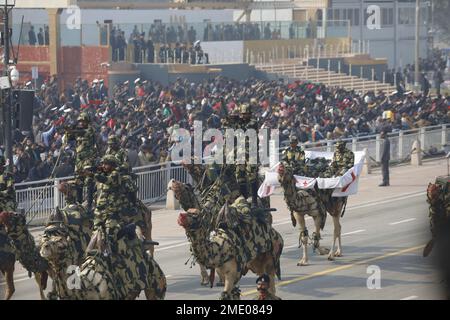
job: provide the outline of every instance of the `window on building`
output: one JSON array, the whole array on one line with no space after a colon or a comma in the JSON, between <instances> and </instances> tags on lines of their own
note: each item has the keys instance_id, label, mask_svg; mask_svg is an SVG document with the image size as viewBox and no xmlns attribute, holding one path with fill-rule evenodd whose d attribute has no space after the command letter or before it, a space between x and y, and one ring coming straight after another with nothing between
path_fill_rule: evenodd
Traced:
<instances>
[{"instance_id":1,"label":"window on building","mask_svg":"<svg viewBox=\"0 0 450 320\"><path fill-rule=\"evenodd\" d=\"M393 24L393 8L382 8L381 17L382 22L382 26L392 26Z\"/></svg>"},{"instance_id":2,"label":"window on building","mask_svg":"<svg viewBox=\"0 0 450 320\"><path fill-rule=\"evenodd\" d=\"M354 9L354 24L355 26L359 26L360 24L360 10L358 9Z\"/></svg>"},{"instance_id":3,"label":"window on building","mask_svg":"<svg viewBox=\"0 0 450 320\"><path fill-rule=\"evenodd\" d=\"M406 25L411 25L415 24L415 8L399 8L399 24Z\"/></svg>"},{"instance_id":4,"label":"window on building","mask_svg":"<svg viewBox=\"0 0 450 320\"><path fill-rule=\"evenodd\" d=\"M328 7L327 12L328 20L334 20L333 15L333 9L329 8Z\"/></svg>"},{"instance_id":5,"label":"window on building","mask_svg":"<svg viewBox=\"0 0 450 320\"><path fill-rule=\"evenodd\" d=\"M340 17L340 9L334 9L333 21L334 20L338 20L342 19Z\"/></svg>"}]
</instances>

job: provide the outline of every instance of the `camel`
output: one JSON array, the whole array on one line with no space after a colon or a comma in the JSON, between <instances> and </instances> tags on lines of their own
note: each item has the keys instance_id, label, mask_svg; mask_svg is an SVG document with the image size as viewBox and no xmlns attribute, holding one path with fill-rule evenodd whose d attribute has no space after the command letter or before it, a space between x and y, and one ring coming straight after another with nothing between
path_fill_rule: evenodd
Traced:
<instances>
[{"instance_id":1,"label":"camel","mask_svg":"<svg viewBox=\"0 0 450 320\"><path fill-rule=\"evenodd\" d=\"M309 236L305 221L305 214L310 216L314 219L315 230L312 236L314 250L318 250L321 255L329 254L329 250L320 246L320 232L324 227L326 219L326 210L316 198L309 192L305 190L297 190L293 173L292 168L289 166L280 165L278 169L278 178L284 193L284 198L291 213L292 222L294 227L298 224L300 229L300 236L299 241L303 251L303 257L298 261L297 266L304 266L309 265L308 251L307 248ZM339 236L334 238L339 240L338 244L340 248L340 223L339 228L335 230L335 235L339 233ZM339 224L339 219L333 219L336 227L336 220ZM328 257L331 259L332 255Z\"/></svg>"},{"instance_id":2,"label":"camel","mask_svg":"<svg viewBox=\"0 0 450 320\"><path fill-rule=\"evenodd\" d=\"M187 236L191 243L193 255L200 263L211 270L210 280L213 284L215 271L224 279L224 290L221 295L221 299L240 299L240 292L237 286L241 277L249 270L258 275L268 274L271 279L271 292L275 295L275 275L280 279L280 258L283 246L282 236L268 223L272 219L267 217L263 220L250 214L245 214L240 211L250 212L249 202L240 195L229 206L226 202L218 214L214 215L211 209L188 208L187 212L179 214L178 224L184 228ZM175 181L175 193L192 193L191 195L181 195L179 199L195 199L192 190L180 183Z\"/></svg>"},{"instance_id":3,"label":"camel","mask_svg":"<svg viewBox=\"0 0 450 320\"><path fill-rule=\"evenodd\" d=\"M232 227L228 226L223 228L217 227L211 230L210 225L210 219L201 211L197 209L191 209L179 215L178 224L184 228L191 243L195 258L211 270L211 283L214 279L214 271L224 278L225 282L224 290L221 295L221 299L240 299L240 294L237 286L240 279L249 270L258 275L265 273L271 278L271 286L270 291L275 294L275 275L280 279L280 258L283 246L283 241L280 234L274 229L264 223L256 222L254 217L250 217L250 223ZM249 208L249 205L246 200L241 197L236 200L242 204L244 201ZM259 244L253 246L253 240ZM226 204L221 211L226 210ZM254 236L259 233L259 238Z\"/></svg>"},{"instance_id":4,"label":"camel","mask_svg":"<svg viewBox=\"0 0 450 320\"><path fill-rule=\"evenodd\" d=\"M449 231L444 229L447 222L450 218L450 212L448 212L448 208L445 197L444 191L441 185L437 183L429 183L427 190L427 201L430 206L430 227L432 235L432 239L428 242L423 251L423 256L427 257L432 251L436 242L437 238L441 236L442 232L447 232Z\"/></svg>"},{"instance_id":5,"label":"camel","mask_svg":"<svg viewBox=\"0 0 450 320\"><path fill-rule=\"evenodd\" d=\"M5 300L9 300L11 298L15 291L14 281L13 276L15 267L15 263L16 257L15 259L14 249L12 246L4 228L0 224L0 270L5 277L6 283Z\"/></svg>"},{"instance_id":6,"label":"camel","mask_svg":"<svg viewBox=\"0 0 450 320\"><path fill-rule=\"evenodd\" d=\"M111 255L106 255L107 249L102 230L95 231L89 243L83 240L87 233L91 234L91 229L84 232L71 232L72 226L66 223L69 219L63 217L62 212L56 213L54 222L48 225L41 240L41 255L49 261L54 281L55 296L61 299L90 299L95 300L118 299L135 299L139 294L141 290L134 290L134 286L139 279L128 279L127 284L118 270L114 273L111 266L112 260ZM166 291L166 279L160 267L152 257L151 248L144 253L139 242L145 239L135 237L141 233L135 225L131 224L130 232L132 235L118 240L119 253L115 259L121 258L125 254L140 254L143 258L140 266L132 264L136 261L131 262L131 268L145 268L148 277L144 279L145 285L144 293L147 299L163 299ZM75 286L71 289L67 283L71 283ZM147 229L143 232L148 234Z\"/></svg>"},{"instance_id":7,"label":"camel","mask_svg":"<svg viewBox=\"0 0 450 320\"><path fill-rule=\"evenodd\" d=\"M30 278L32 273L35 275L35 279L38 285L41 299L45 301L45 296L44 291L46 287L48 276L48 262L40 256L33 237L29 231L26 222L26 218L24 214L4 211L0 213L0 225L4 226L7 235L13 242L14 247L18 260L28 272ZM12 281L12 278L14 267L9 267L5 273L7 277L7 287L6 298L9 300L14 292L14 285Z\"/></svg>"}]
</instances>

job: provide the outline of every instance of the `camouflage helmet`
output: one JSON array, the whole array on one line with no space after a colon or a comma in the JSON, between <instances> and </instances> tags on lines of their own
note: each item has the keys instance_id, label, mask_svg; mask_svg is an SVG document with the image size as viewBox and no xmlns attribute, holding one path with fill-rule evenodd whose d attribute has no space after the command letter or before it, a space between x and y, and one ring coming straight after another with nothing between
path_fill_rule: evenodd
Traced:
<instances>
[{"instance_id":1,"label":"camouflage helmet","mask_svg":"<svg viewBox=\"0 0 450 320\"><path fill-rule=\"evenodd\" d=\"M83 112L78 116L77 121L84 121L88 122L89 120L89 115L87 113Z\"/></svg>"},{"instance_id":2,"label":"camouflage helmet","mask_svg":"<svg viewBox=\"0 0 450 320\"><path fill-rule=\"evenodd\" d=\"M116 167L118 166L118 162L117 158L113 155L106 155L101 159L101 163L104 164L108 164Z\"/></svg>"},{"instance_id":3,"label":"camouflage helmet","mask_svg":"<svg viewBox=\"0 0 450 320\"><path fill-rule=\"evenodd\" d=\"M249 104L242 104L240 107L240 113L243 114L251 114L251 109Z\"/></svg>"},{"instance_id":4,"label":"camouflage helmet","mask_svg":"<svg viewBox=\"0 0 450 320\"><path fill-rule=\"evenodd\" d=\"M117 145L121 142L120 141L118 137L114 135L110 135L108 138L108 145Z\"/></svg>"}]
</instances>

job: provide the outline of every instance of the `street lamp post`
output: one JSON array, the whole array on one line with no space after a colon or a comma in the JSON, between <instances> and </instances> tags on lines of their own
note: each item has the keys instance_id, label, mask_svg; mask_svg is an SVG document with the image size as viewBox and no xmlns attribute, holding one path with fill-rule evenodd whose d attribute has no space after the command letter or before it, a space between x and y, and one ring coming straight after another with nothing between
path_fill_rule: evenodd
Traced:
<instances>
[{"instance_id":1,"label":"street lamp post","mask_svg":"<svg viewBox=\"0 0 450 320\"><path fill-rule=\"evenodd\" d=\"M415 24L416 22L415 37L415 87L419 87L420 76L419 61L419 52L420 22L420 0L416 0L416 19Z\"/></svg>"},{"instance_id":2,"label":"street lamp post","mask_svg":"<svg viewBox=\"0 0 450 320\"><path fill-rule=\"evenodd\" d=\"M0 0L0 6L3 14L4 30L4 46L3 50L4 62L3 76L8 77L13 76L11 80L18 81L18 72L16 68L14 68L12 74L10 74L9 66L10 62L10 37L9 18L9 14L15 5L16 0ZM2 90L2 96L4 128L4 136L5 158L8 159L8 167L11 172L13 165L12 152L12 122L11 109L10 96L11 88L6 88Z\"/></svg>"}]
</instances>

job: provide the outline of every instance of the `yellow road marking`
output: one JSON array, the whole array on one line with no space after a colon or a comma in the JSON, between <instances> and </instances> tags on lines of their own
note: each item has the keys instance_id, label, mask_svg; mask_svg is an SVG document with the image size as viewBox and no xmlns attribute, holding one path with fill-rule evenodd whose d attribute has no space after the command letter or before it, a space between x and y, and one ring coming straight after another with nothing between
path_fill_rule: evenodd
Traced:
<instances>
[{"instance_id":1,"label":"yellow road marking","mask_svg":"<svg viewBox=\"0 0 450 320\"><path fill-rule=\"evenodd\" d=\"M335 272L352 268L354 266L367 264L375 261L391 257L400 255L418 250L425 247L423 245L401 250L399 251L388 253L381 256L359 261L341 266L333 268L328 269L307 275L298 277L290 280L281 281L276 284L276 287L286 286L287 285L309 279L329 274ZM240 295L245 296L256 294L258 290L249 290L251 291L245 291Z\"/></svg>"}]
</instances>

